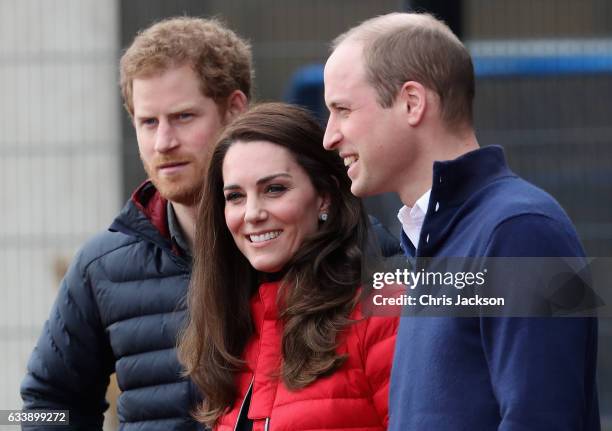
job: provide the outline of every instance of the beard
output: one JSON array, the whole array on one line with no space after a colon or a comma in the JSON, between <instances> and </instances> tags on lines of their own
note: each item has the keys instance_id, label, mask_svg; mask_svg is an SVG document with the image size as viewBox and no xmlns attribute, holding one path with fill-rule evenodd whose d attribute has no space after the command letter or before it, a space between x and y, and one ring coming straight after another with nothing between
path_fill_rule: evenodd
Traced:
<instances>
[{"instance_id":1,"label":"beard","mask_svg":"<svg viewBox=\"0 0 612 431\"><path fill-rule=\"evenodd\" d=\"M151 165L143 162L144 168L148 176L162 197L174 203L189 206L193 206L199 201L204 182L206 164L201 160L197 160L191 159L189 164L184 172L171 176L159 175L158 171L155 167L162 163L167 163L174 160L164 158L163 160L157 159ZM182 158L181 161L186 161Z\"/></svg>"}]
</instances>

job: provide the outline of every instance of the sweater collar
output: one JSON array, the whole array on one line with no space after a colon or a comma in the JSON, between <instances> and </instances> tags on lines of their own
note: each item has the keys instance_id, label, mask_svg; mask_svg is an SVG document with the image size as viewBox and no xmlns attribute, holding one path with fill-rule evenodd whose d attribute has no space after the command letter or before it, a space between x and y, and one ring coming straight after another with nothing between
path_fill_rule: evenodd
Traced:
<instances>
[{"instance_id":1,"label":"sweater collar","mask_svg":"<svg viewBox=\"0 0 612 431\"><path fill-rule=\"evenodd\" d=\"M507 167L504 151L501 146L487 146L467 153L453 160L445 161L435 161L433 167L432 190L428 211L433 211L443 203L448 207L456 207L461 205L471 196L485 185L503 177L516 175Z\"/></svg>"},{"instance_id":2,"label":"sweater collar","mask_svg":"<svg viewBox=\"0 0 612 431\"><path fill-rule=\"evenodd\" d=\"M467 153L453 160L433 162L433 170L432 187L427 211L420 235L418 245L414 245L402 230L400 237L401 247L407 257L411 258L419 254L429 255L430 249L434 244L430 243L430 236L433 232L437 238L448 222L457 213L457 209L484 187L500 178L517 176L507 166L504 151L501 146L487 146Z\"/></svg>"}]
</instances>

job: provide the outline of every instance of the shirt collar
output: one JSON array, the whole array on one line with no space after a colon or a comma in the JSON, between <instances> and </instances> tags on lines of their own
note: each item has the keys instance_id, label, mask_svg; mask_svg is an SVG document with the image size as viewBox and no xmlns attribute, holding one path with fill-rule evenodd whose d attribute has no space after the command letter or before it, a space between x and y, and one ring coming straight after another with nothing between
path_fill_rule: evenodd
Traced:
<instances>
[{"instance_id":1,"label":"shirt collar","mask_svg":"<svg viewBox=\"0 0 612 431\"><path fill-rule=\"evenodd\" d=\"M168 222L169 232L171 239L181 251L184 254L191 257L191 251L187 242L183 231L178 221L176 214L170 201L167 201L167 216Z\"/></svg>"},{"instance_id":2,"label":"shirt collar","mask_svg":"<svg viewBox=\"0 0 612 431\"><path fill-rule=\"evenodd\" d=\"M415 248L417 248L421 230L427 211L429 204L431 189L429 189L416 201L413 207L409 207L405 205L400 209L397 216L402 226L404 232L410 240Z\"/></svg>"}]
</instances>

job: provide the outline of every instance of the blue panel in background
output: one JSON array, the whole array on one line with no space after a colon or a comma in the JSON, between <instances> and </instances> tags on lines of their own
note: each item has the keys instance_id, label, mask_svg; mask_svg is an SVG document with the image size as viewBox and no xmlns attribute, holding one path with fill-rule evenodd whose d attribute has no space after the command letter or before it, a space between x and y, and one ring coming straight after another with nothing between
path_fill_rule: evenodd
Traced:
<instances>
[{"instance_id":1,"label":"blue panel in background","mask_svg":"<svg viewBox=\"0 0 612 431\"><path fill-rule=\"evenodd\" d=\"M324 99L323 72L324 66L321 64L314 64L302 67L295 72L292 77L284 98L286 102L297 104L310 110L323 123L327 120L327 110L325 106Z\"/></svg>"},{"instance_id":2,"label":"blue panel in background","mask_svg":"<svg viewBox=\"0 0 612 431\"><path fill-rule=\"evenodd\" d=\"M573 76L580 77L608 75L612 77L612 39L568 40L511 40L477 41L466 44L472 55L476 77L481 80L508 80L508 82L526 77L549 78ZM296 71L291 79L284 98L288 102L301 105L313 112L324 127L329 113L324 102L323 64L312 64L303 67ZM588 171L580 170L580 181L567 170L557 172L552 170L529 172L527 176L538 185L552 190L567 189L578 183L583 187L604 187L610 183L611 178L607 171L598 171L590 167ZM395 214L401 204L394 196L378 197L379 201L365 200L366 206L369 212L377 217L394 232L400 231Z\"/></svg>"},{"instance_id":3,"label":"blue panel in background","mask_svg":"<svg viewBox=\"0 0 612 431\"><path fill-rule=\"evenodd\" d=\"M585 75L607 73L612 73L612 55L604 56L587 56L576 55L572 56L485 56L473 58L476 77L505 77L565 75Z\"/></svg>"},{"instance_id":4,"label":"blue panel in background","mask_svg":"<svg viewBox=\"0 0 612 431\"><path fill-rule=\"evenodd\" d=\"M612 39L530 39L516 40L497 40L469 41L465 43L472 55L476 77L481 78L538 77L581 75L612 74ZM284 99L289 102L299 104L306 107L315 113L321 121L326 121L327 115L323 95L323 64L313 64L302 67L293 75Z\"/></svg>"}]
</instances>

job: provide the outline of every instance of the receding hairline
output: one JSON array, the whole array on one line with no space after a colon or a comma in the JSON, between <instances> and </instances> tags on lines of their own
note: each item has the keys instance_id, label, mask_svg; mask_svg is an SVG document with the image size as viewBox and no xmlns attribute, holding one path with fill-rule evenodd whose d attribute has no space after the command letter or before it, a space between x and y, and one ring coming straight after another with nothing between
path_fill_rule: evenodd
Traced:
<instances>
[{"instance_id":1,"label":"receding hairline","mask_svg":"<svg viewBox=\"0 0 612 431\"><path fill-rule=\"evenodd\" d=\"M407 27L427 29L434 31L439 31L457 43L462 44L458 38L450 29L447 25L430 14L426 13L407 13L395 12L368 19L335 38L332 42L331 47L331 51L335 50L344 43L356 42L365 45L382 36L398 31Z\"/></svg>"}]
</instances>

